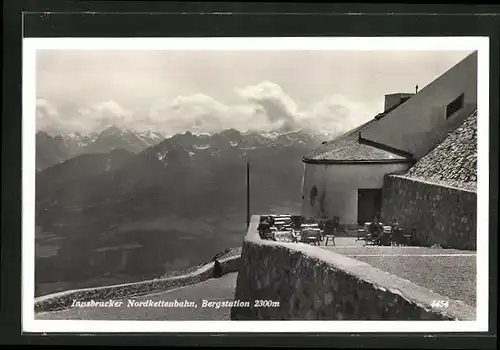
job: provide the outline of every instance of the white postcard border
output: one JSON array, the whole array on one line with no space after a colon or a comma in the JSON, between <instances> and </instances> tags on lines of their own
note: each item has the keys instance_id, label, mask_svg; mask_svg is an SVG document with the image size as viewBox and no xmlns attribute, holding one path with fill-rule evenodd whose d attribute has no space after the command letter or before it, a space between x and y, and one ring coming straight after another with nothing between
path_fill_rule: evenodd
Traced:
<instances>
[{"instance_id":1,"label":"white postcard border","mask_svg":"<svg viewBox=\"0 0 500 350\"><path fill-rule=\"evenodd\" d=\"M22 317L22 332L54 332L61 333L76 332L109 333L124 332L128 333L157 332L236 332L241 333L252 332L267 333L324 332L328 333L351 332L475 332L488 330L489 280L489 91L489 37L355 37L277 38L24 38L23 43L23 72L22 85L23 97L22 116ZM36 78L36 50L228 50L247 50L280 51L284 50L391 51L478 51L478 118L477 239L477 304L476 321L260 321L88 321L66 320L34 320L35 219L35 190Z\"/></svg>"}]
</instances>

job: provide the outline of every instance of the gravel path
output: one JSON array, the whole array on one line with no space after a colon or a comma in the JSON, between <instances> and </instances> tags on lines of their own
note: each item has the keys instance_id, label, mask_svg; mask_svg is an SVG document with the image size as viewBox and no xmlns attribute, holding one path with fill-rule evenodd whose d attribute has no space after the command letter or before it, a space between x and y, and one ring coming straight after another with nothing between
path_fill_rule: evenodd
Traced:
<instances>
[{"instance_id":1,"label":"gravel path","mask_svg":"<svg viewBox=\"0 0 500 350\"><path fill-rule=\"evenodd\" d=\"M336 246L320 247L370 264L375 267L412 282L416 284L453 299L460 300L471 306L476 306L476 251L422 247L405 247L363 246L364 241L356 241L352 238L336 238Z\"/></svg>"},{"instance_id":2,"label":"gravel path","mask_svg":"<svg viewBox=\"0 0 500 350\"><path fill-rule=\"evenodd\" d=\"M378 256L383 255L408 256L410 255L431 256L448 256L452 255L471 256L476 257L476 251L470 251L446 249L419 247L389 247L380 246L375 247L371 246L363 247L334 247L326 246L328 247L321 246L321 248L331 250L343 255L374 255Z\"/></svg>"},{"instance_id":3,"label":"gravel path","mask_svg":"<svg viewBox=\"0 0 500 350\"><path fill-rule=\"evenodd\" d=\"M202 307L203 300L212 301L232 301L234 297L234 293L236 285L237 273L230 273L219 278L206 281L201 283L156 294L138 297L132 297L129 299L138 302L175 302L173 301L194 303L198 307L127 307L128 300L124 300L122 307L113 307L109 308L101 307L85 308L83 307L53 312L41 313L35 316L36 319L92 320L201 320L230 320L230 307Z\"/></svg>"},{"instance_id":4,"label":"gravel path","mask_svg":"<svg viewBox=\"0 0 500 350\"><path fill-rule=\"evenodd\" d=\"M359 256L353 256L354 259L366 262L373 266L424 287L455 300L460 300L471 306L476 306L476 270L475 257L457 255L445 257L439 256L433 257L412 255L414 256L373 257Z\"/></svg>"}]
</instances>

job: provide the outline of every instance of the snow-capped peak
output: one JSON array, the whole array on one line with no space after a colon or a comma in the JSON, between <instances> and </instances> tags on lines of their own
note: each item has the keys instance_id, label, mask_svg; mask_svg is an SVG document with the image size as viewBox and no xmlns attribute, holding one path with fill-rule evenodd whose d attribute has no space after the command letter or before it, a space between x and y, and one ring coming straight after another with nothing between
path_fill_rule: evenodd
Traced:
<instances>
[{"instance_id":1,"label":"snow-capped peak","mask_svg":"<svg viewBox=\"0 0 500 350\"><path fill-rule=\"evenodd\" d=\"M281 135L287 135L291 134L298 133L302 132L302 129L298 129L296 130L292 130L285 132L281 133Z\"/></svg>"},{"instance_id":2,"label":"snow-capped peak","mask_svg":"<svg viewBox=\"0 0 500 350\"><path fill-rule=\"evenodd\" d=\"M260 134L264 137L268 138L273 139L277 138L280 134L279 132L275 131L272 131L268 132L261 132Z\"/></svg>"},{"instance_id":3,"label":"snow-capped peak","mask_svg":"<svg viewBox=\"0 0 500 350\"><path fill-rule=\"evenodd\" d=\"M80 133L76 132L69 132L71 133L62 134L63 139L76 139L81 138L82 135Z\"/></svg>"},{"instance_id":4,"label":"snow-capped peak","mask_svg":"<svg viewBox=\"0 0 500 350\"><path fill-rule=\"evenodd\" d=\"M193 147L196 149L200 150L204 150L210 148L210 145L194 145Z\"/></svg>"},{"instance_id":5,"label":"snow-capped peak","mask_svg":"<svg viewBox=\"0 0 500 350\"><path fill-rule=\"evenodd\" d=\"M148 138L154 140L162 140L165 138L161 133L148 129L148 130L138 133L140 136Z\"/></svg>"}]
</instances>

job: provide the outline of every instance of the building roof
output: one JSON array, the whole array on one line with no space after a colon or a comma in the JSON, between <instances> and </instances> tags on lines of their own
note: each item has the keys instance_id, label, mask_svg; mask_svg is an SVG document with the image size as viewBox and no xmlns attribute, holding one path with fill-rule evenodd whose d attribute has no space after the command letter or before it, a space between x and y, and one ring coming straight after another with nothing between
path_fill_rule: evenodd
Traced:
<instances>
[{"instance_id":1,"label":"building roof","mask_svg":"<svg viewBox=\"0 0 500 350\"><path fill-rule=\"evenodd\" d=\"M419 179L440 184L452 186L475 191L477 184L477 111L475 111L461 124L450 133L445 139L407 171L405 175L412 178Z\"/></svg>"},{"instance_id":2,"label":"building roof","mask_svg":"<svg viewBox=\"0 0 500 350\"><path fill-rule=\"evenodd\" d=\"M377 143L361 138L359 133L376 121L377 117L360 126L324 144L316 149L309 155L303 158L303 161L307 163L390 163L413 162L413 158L411 154Z\"/></svg>"}]
</instances>

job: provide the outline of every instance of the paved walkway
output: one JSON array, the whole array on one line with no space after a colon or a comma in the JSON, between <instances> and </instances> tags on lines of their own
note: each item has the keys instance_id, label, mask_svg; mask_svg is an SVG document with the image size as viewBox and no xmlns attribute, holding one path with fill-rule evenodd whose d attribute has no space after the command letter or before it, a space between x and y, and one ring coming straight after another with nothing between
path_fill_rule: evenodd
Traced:
<instances>
[{"instance_id":1,"label":"paved walkway","mask_svg":"<svg viewBox=\"0 0 500 350\"><path fill-rule=\"evenodd\" d=\"M60 311L36 314L35 319L91 320L187 320L230 320L230 306L216 308L216 302L233 301L236 282L237 273L231 273L216 279L211 279L201 283L147 296L133 297L123 300L122 307L94 307L90 308L78 307ZM160 307L160 303L167 305L176 301L180 303L185 302L196 304L185 307ZM211 307L203 307L203 300L213 302ZM128 300L132 300L136 306L128 307ZM152 305L156 302L157 306L142 306L146 302Z\"/></svg>"},{"instance_id":2,"label":"paved walkway","mask_svg":"<svg viewBox=\"0 0 500 350\"><path fill-rule=\"evenodd\" d=\"M364 241L358 241L354 238L340 237L335 240L336 246L324 246L324 242L320 247L365 262L390 273L453 299L460 300L472 306L476 306L476 251L435 248L398 246L364 246Z\"/></svg>"}]
</instances>

